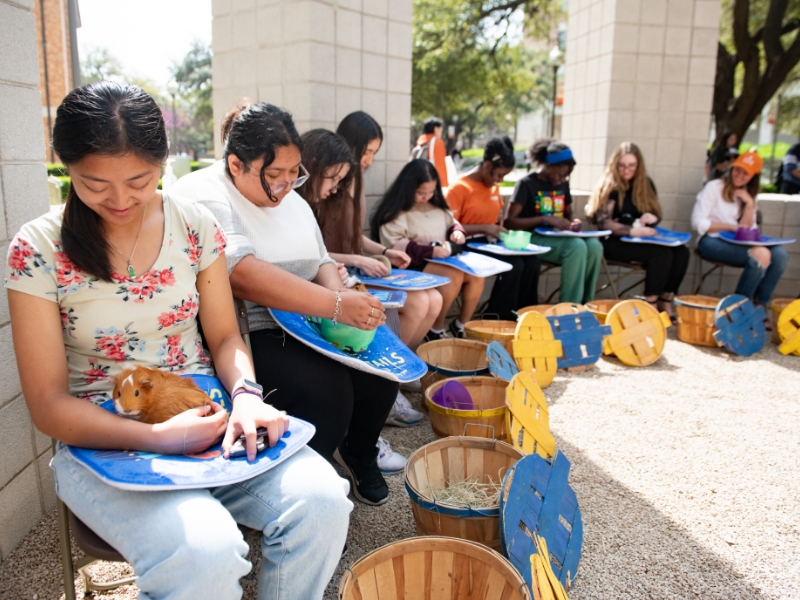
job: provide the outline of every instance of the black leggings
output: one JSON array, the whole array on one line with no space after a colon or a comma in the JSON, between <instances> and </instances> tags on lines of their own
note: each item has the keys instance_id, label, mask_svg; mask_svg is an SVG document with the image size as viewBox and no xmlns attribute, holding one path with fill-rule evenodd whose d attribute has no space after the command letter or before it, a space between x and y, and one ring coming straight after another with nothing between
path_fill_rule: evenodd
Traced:
<instances>
[{"instance_id":1,"label":"black leggings","mask_svg":"<svg viewBox=\"0 0 800 600\"><path fill-rule=\"evenodd\" d=\"M516 320L517 316L514 311L523 307L538 304L538 285L541 262L538 256L504 256L476 250L470 248L469 251L475 251L510 264L513 266L512 270L499 274L494 284L486 311L487 314L497 314L501 320ZM482 243L487 243L487 238L477 238L471 241Z\"/></svg>"},{"instance_id":2,"label":"black leggings","mask_svg":"<svg viewBox=\"0 0 800 600\"><path fill-rule=\"evenodd\" d=\"M347 452L359 458L372 458L377 454L376 444L382 428L395 400L399 384L390 380L356 370L333 360L299 342L279 329L265 329L251 333L251 341L256 377L266 393L276 388L267 401L278 409L312 423L316 428L316 434L308 445L327 459L331 458L335 449L346 439Z\"/></svg>"},{"instance_id":3,"label":"black leggings","mask_svg":"<svg viewBox=\"0 0 800 600\"><path fill-rule=\"evenodd\" d=\"M660 296L665 293L677 293L688 267L690 253L686 246L669 247L652 244L640 244L621 241L619 237L613 236L602 240L604 255L607 259L623 262L636 262L642 264L646 271L644 296Z\"/></svg>"}]
</instances>

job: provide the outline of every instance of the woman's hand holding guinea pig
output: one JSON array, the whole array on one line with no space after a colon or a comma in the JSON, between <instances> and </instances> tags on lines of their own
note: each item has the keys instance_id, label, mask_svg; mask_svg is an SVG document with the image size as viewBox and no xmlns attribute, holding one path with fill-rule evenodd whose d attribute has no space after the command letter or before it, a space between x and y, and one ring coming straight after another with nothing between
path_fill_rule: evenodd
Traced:
<instances>
[{"instance_id":1,"label":"woman's hand holding guinea pig","mask_svg":"<svg viewBox=\"0 0 800 600\"><path fill-rule=\"evenodd\" d=\"M356 265L358 268L368 276L378 278L386 276L390 274L390 270L381 262L375 259L367 257L359 257L358 261Z\"/></svg>"},{"instance_id":2,"label":"woman's hand holding guinea pig","mask_svg":"<svg viewBox=\"0 0 800 600\"><path fill-rule=\"evenodd\" d=\"M265 404L259 395L248 393L239 393L233 402L233 407L222 444L223 453L225 458L229 458L231 448L233 444L241 435L245 435L246 439L247 461L254 461L256 454L256 431L258 427L266 427L268 434L268 442L270 447L274 447L289 428L289 418L285 412L279 411L269 404Z\"/></svg>"},{"instance_id":3,"label":"woman's hand holding guinea pig","mask_svg":"<svg viewBox=\"0 0 800 600\"><path fill-rule=\"evenodd\" d=\"M212 402L208 405L185 411L164 422L149 426L155 437L153 451L164 454L192 454L206 450L225 433L227 425L227 413L217 402Z\"/></svg>"},{"instance_id":4,"label":"woman's hand holding guinea pig","mask_svg":"<svg viewBox=\"0 0 800 600\"><path fill-rule=\"evenodd\" d=\"M656 224L658 221L658 217L651 213L648 212L641 215L641 216L638 220L640 225L645 226L650 226Z\"/></svg>"},{"instance_id":5,"label":"woman's hand holding guinea pig","mask_svg":"<svg viewBox=\"0 0 800 600\"><path fill-rule=\"evenodd\" d=\"M450 241L454 244L461 245L467 241L463 232L459 230L454 230L450 236Z\"/></svg>"},{"instance_id":6,"label":"woman's hand holding guinea pig","mask_svg":"<svg viewBox=\"0 0 800 600\"><path fill-rule=\"evenodd\" d=\"M433 258L446 258L450 256L450 248L446 245L438 245L433 247Z\"/></svg>"},{"instance_id":7,"label":"woman's hand holding guinea pig","mask_svg":"<svg viewBox=\"0 0 800 600\"><path fill-rule=\"evenodd\" d=\"M543 218L545 223L553 227L554 228L566 231L570 229L571 222L567 219L563 217L553 216L545 216Z\"/></svg>"}]
</instances>

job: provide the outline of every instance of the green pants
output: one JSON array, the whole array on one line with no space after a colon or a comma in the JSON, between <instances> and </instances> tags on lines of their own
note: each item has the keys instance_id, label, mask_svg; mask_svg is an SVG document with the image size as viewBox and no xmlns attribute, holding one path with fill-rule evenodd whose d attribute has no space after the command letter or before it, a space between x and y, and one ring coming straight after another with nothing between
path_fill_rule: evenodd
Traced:
<instances>
[{"instance_id":1,"label":"green pants","mask_svg":"<svg viewBox=\"0 0 800 600\"><path fill-rule=\"evenodd\" d=\"M543 246L549 246L552 250L539 256L542 261L556 264L561 266L561 284L559 296L559 302L565 302L582 304L593 300L603 255L603 247L597 238L559 237L544 236L532 232L531 243Z\"/></svg>"}]
</instances>

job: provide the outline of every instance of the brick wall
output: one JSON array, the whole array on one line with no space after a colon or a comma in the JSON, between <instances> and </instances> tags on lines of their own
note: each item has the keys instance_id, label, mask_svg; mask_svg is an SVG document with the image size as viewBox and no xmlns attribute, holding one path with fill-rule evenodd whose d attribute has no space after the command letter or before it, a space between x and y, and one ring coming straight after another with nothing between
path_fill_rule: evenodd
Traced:
<instances>
[{"instance_id":1,"label":"brick wall","mask_svg":"<svg viewBox=\"0 0 800 600\"><path fill-rule=\"evenodd\" d=\"M41 97L38 88L40 81L37 65L36 27L33 12L34 0L0 0L0 236L1 268L4 278L8 241L24 223L48 211L48 194L44 164L44 140L41 117ZM54 481L48 463L50 456L50 439L35 431L23 399L13 351L6 292L0 294L0 428L0 559L6 557L46 512L55 506Z\"/></svg>"}]
</instances>

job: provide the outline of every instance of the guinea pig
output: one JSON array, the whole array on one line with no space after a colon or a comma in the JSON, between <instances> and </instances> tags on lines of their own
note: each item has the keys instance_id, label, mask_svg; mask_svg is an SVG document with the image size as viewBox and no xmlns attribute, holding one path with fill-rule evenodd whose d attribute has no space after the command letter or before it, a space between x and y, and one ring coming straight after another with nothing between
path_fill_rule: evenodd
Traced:
<instances>
[{"instance_id":1,"label":"guinea pig","mask_svg":"<svg viewBox=\"0 0 800 600\"><path fill-rule=\"evenodd\" d=\"M161 423L187 410L210 404L210 398L191 380L160 369L138 366L126 368L116 376L113 397L115 408L121 416L138 420L144 423L152 424Z\"/></svg>"}]
</instances>

